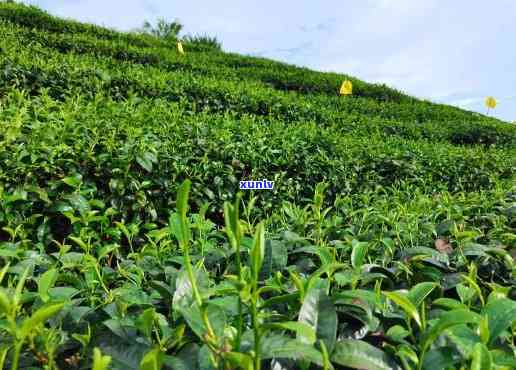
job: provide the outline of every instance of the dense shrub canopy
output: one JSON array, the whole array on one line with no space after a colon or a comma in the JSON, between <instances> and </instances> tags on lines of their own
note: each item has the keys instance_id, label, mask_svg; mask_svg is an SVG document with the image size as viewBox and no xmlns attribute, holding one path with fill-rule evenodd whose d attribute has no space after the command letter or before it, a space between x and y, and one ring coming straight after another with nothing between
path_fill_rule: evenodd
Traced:
<instances>
[{"instance_id":1,"label":"dense shrub canopy","mask_svg":"<svg viewBox=\"0 0 516 370\"><path fill-rule=\"evenodd\" d=\"M107 355L112 369L263 369L516 368L515 353L516 149L516 126L490 117L444 105L419 100L387 86L367 83L347 75L317 72L279 62L222 52L218 40L205 36L185 36L183 56L162 37L113 30L54 17L37 8L4 2L0 3L0 329L0 368L89 369ZM274 190L238 192L239 180L274 180ZM353 95L339 96L339 87L345 78L353 83Z\"/></svg>"}]
</instances>

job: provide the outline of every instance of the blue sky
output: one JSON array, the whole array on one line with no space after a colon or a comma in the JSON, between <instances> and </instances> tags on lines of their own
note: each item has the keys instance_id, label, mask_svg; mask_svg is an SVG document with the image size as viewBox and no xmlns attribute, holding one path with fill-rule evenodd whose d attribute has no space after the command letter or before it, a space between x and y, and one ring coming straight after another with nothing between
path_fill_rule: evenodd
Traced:
<instances>
[{"instance_id":1,"label":"blue sky","mask_svg":"<svg viewBox=\"0 0 516 370\"><path fill-rule=\"evenodd\" d=\"M251 1L223 0L215 1L201 0L29 0L24 2L40 6L53 14L99 24L122 30L129 30L141 26L144 20L154 20L159 17L172 20L177 18L185 25L185 33L203 33L216 36L222 41L225 50L246 54L266 57L319 70L346 73L370 82L382 82L415 96L437 102L455 105L485 114L484 99L489 94L498 99L498 107L489 114L508 121L516 121L516 51L514 47L516 0L500 0L492 2L476 0L335 0L328 1L322 0L255 0Z\"/></svg>"}]
</instances>

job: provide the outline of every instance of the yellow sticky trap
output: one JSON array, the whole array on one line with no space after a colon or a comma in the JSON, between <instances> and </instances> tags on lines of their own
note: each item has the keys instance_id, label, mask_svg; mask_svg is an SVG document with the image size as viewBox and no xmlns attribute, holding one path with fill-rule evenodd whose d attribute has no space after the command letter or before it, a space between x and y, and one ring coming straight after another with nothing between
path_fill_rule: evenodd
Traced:
<instances>
[{"instance_id":1,"label":"yellow sticky trap","mask_svg":"<svg viewBox=\"0 0 516 370\"><path fill-rule=\"evenodd\" d=\"M347 80L344 80L342 84L340 90L340 95L351 95L352 93L352 89L353 87L351 81Z\"/></svg>"},{"instance_id":2,"label":"yellow sticky trap","mask_svg":"<svg viewBox=\"0 0 516 370\"><path fill-rule=\"evenodd\" d=\"M182 43L180 42L178 42L177 45L177 49L179 53L184 55L185 53L183 49Z\"/></svg>"},{"instance_id":3,"label":"yellow sticky trap","mask_svg":"<svg viewBox=\"0 0 516 370\"><path fill-rule=\"evenodd\" d=\"M485 103L486 107L490 109L494 109L496 107L497 103L496 99L490 96L485 99Z\"/></svg>"}]
</instances>

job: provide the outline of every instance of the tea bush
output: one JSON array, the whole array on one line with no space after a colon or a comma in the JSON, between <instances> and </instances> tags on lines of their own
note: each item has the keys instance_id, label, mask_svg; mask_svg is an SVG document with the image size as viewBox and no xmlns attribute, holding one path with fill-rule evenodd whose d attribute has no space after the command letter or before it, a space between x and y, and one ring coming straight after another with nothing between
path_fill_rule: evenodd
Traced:
<instances>
[{"instance_id":1,"label":"tea bush","mask_svg":"<svg viewBox=\"0 0 516 370\"><path fill-rule=\"evenodd\" d=\"M209 39L185 39L185 56L153 36L124 33L51 16L37 8L0 2L0 293L0 368L5 369L389 369L516 369L516 271L514 261L516 253L516 126L495 119L452 107L419 100L385 86L370 84L348 76L314 71L269 60L220 52ZM238 192L239 180L274 180L273 191ZM343 78L353 81L353 96L337 96Z\"/></svg>"}]
</instances>

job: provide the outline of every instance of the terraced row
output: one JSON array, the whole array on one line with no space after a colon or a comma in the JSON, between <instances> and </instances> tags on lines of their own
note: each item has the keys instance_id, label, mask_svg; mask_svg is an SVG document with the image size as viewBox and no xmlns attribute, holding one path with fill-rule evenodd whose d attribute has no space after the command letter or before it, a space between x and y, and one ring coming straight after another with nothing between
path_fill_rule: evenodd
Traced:
<instances>
[{"instance_id":1,"label":"terraced row","mask_svg":"<svg viewBox=\"0 0 516 370\"><path fill-rule=\"evenodd\" d=\"M196 71L186 71L182 70L165 72L156 67L136 65L108 58L99 63L95 56L56 53L36 45L24 52L19 53L17 33L12 34L5 40L2 47L6 52L7 57L1 65L3 72L0 88L4 91L13 88L28 90L32 95L48 87L50 95L56 98L83 93L88 97L102 92L118 99L126 98L131 92L147 98L161 97L173 101L186 99L194 111L208 110L212 112L230 111L243 115L251 114L262 117L271 117L288 122L304 122L309 121L338 130L358 132L368 135L372 132L399 136L409 139L426 139L430 141L448 141L455 144L492 144L512 147L515 143L514 127L505 123L500 123L493 119L477 118L471 113L457 115L452 108L444 109L429 103L410 103L404 104L381 102L366 98L343 99L324 95L311 95L303 96L282 93L253 80L236 81L229 78L222 72L223 81L214 71L211 76L203 77ZM33 53L39 53L43 58L32 58Z\"/></svg>"}]
</instances>

